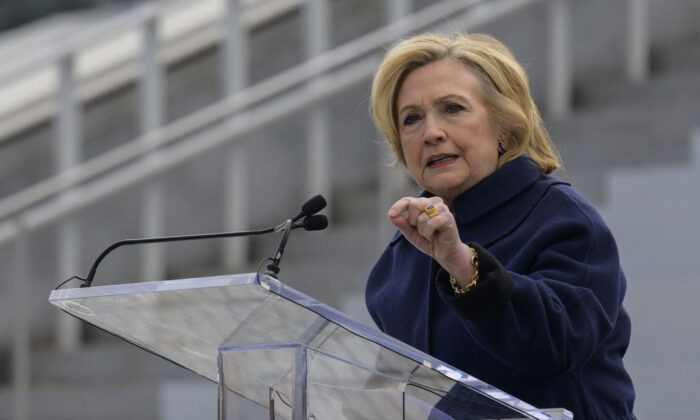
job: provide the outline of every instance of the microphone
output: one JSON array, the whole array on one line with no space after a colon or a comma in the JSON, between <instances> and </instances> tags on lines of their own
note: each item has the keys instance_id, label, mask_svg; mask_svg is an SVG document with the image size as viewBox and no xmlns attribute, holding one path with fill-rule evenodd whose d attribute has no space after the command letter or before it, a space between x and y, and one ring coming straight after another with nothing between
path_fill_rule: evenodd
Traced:
<instances>
[{"instance_id":1,"label":"microphone","mask_svg":"<svg viewBox=\"0 0 700 420\"><path fill-rule=\"evenodd\" d=\"M302 228L308 231L323 230L328 226L328 220L325 215L314 215L328 204L322 195L317 195L303 204L300 211L291 219L275 227L257 230L187 235L164 237L159 237L128 239L116 242L105 249L96 259L90 269L88 276L84 279L78 276L74 276L62 283L58 287L70 280L76 278L83 281L80 287L91 287L98 265L110 252L119 247L126 245L172 242L192 240L237 237L258 235L282 231L285 232L272 264L276 269L275 274L279 272L279 262L291 229Z\"/></svg>"},{"instance_id":2,"label":"microphone","mask_svg":"<svg viewBox=\"0 0 700 420\"><path fill-rule=\"evenodd\" d=\"M292 222L295 222L303 217L311 216L317 213L321 210L326 207L327 203L324 197L320 194L313 197L303 204L300 211L291 218Z\"/></svg>"},{"instance_id":3,"label":"microphone","mask_svg":"<svg viewBox=\"0 0 700 420\"><path fill-rule=\"evenodd\" d=\"M292 228L302 227L308 231L313 231L326 229L328 225L328 218L324 215L312 215L306 217L300 222L296 222ZM301 223L301 225L298 224Z\"/></svg>"},{"instance_id":4,"label":"microphone","mask_svg":"<svg viewBox=\"0 0 700 420\"><path fill-rule=\"evenodd\" d=\"M326 220L326 224L323 228L311 229L305 226L297 225L299 219L303 217L306 221L308 218L326 207L327 203L325 199L322 195L316 195L310 199L301 206L301 210L290 219L293 222L292 229L300 227L303 227L307 230L319 230L327 228L327 217ZM283 222L274 228L274 232L280 232L285 230L286 222Z\"/></svg>"}]
</instances>

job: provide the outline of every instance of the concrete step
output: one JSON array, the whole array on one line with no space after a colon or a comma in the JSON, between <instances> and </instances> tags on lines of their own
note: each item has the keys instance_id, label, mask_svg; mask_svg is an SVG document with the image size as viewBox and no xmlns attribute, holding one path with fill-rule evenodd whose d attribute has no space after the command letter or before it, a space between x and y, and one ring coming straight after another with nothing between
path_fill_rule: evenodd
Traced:
<instances>
[{"instance_id":1,"label":"concrete step","mask_svg":"<svg viewBox=\"0 0 700 420\"><path fill-rule=\"evenodd\" d=\"M673 106L677 101L681 101L697 92L698 79L700 75L696 67L695 71L686 71L681 68L670 68L662 72L652 73L647 81L641 84L630 83L616 80L598 80L593 83L589 83L582 87L577 96L577 111L589 112L596 111L602 114L608 107L627 106L637 106L650 102L658 103L668 106ZM696 59L700 62L700 56Z\"/></svg>"},{"instance_id":2,"label":"concrete step","mask_svg":"<svg viewBox=\"0 0 700 420\"><path fill-rule=\"evenodd\" d=\"M103 419L158 419L158 392L157 385L151 383L106 381L100 384L92 383L88 386L84 384L56 384L36 386L32 388L30 399L30 415L32 419L37 420L72 419L76 420ZM4 407L0 415L0 419L7 420L13 419L13 396L12 389L0 388L0 406Z\"/></svg>"},{"instance_id":3,"label":"concrete step","mask_svg":"<svg viewBox=\"0 0 700 420\"><path fill-rule=\"evenodd\" d=\"M692 79L697 79L700 67L700 37L691 35L653 48L651 57L649 79L642 84L626 83L623 78L609 78L601 77L586 79L582 76L576 91L576 102L580 108L587 108L613 105L619 103L629 103L633 104L643 100L660 98L664 100L686 92L685 83L674 83L687 78L692 85Z\"/></svg>"},{"instance_id":4,"label":"concrete step","mask_svg":"<svg viewBox=\"0 0 700 420\"><path fill-rule=\"evenodd\" d=\"M100 419L170 419L216 418L217 388L216 384L161 358L103 332L96 342L71 352L63 353L52 350L37 350L32 354L30 404L30 415L32 419L73 419L77 420ZM0 420L10 419L13 414L14 392L10 384L0 388Z\"/></svg>"},{"instance_id":5,"label":"concrete step","mask_svg":"<svg viewBox=\"0 0 700 420\"><path fill-rule=\"evenodd\" d=\"M598 87L591 90L593 103L577 110L570 118L550 123L550 131L564 161L565 169L557 174L572 181L579 190L595 202L605 202L607 194L603 180L607 171L612 169L654 164L687 162L689 153L689 136L700 114L700 72L690 73L666 74L658 76L641 86L622 84Z\"/></svg>"},{"instance_id":6,"label":"concrete step","mask_svg":"<svg viewBox=\"0 0 700 420\"><path fill-rule=\"evenodd\" d=\"M149 419L176 420L216 418L217 408L217 385L199 378L187 380L154 382L133 380L125 382L110 380L99 382L38 384L31 388L29 415L34 420L84 420ZM0 420L8 420L12 419L14 409L13 390L4 386L0 391Z\"/></svg>"},{"instance_id":7,"label":"concrete step","mask_svg":"<svg viewBox=\"0 0 700 420\"><path fill-rule=\"evenodd\" d=\"M160 381L166 379L186 379L196 375L168 361L130 344L118 338L101 333L97 343L87 345L75 351L64 353L52 351L38 351L33 354L32 361L32 379L34 383L59 383L64 384L91 381L126 382L130 381L147 382Z\"/></svg>"},{"instance_id":8,"label":"concrete step","mask_svg":"<svg viewBox=\"0 0 700 420\"><path fill-rule=\"evenodd\" d=\"M693 35L687 36L654 51L652 65L654 70L658 72L689 73L697 73L700 68L700 32Z\"/></svg>"}]
</instances>

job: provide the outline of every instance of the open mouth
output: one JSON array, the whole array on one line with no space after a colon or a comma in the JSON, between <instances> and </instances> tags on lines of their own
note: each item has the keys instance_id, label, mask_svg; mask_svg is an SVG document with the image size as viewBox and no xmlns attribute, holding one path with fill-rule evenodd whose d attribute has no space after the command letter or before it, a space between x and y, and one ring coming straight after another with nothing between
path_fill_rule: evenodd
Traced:
<instances>
[{"instance_id":1,"label":"open mouth","mask_svg":"<svg viewBox=\"0 0 700 420\"><path fill-rule=\"evenodd\" d=\"M438 155L436 156L431 156L428 161L426 166L429 168L441 166L452 162L457 159L458 155Z\"/></svg>"}]
</instances>

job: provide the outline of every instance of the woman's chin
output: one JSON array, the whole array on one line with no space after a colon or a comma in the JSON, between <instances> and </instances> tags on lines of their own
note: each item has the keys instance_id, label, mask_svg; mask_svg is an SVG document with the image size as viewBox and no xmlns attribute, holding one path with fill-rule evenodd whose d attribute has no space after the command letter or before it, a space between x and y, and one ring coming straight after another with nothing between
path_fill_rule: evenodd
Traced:
<instances>
[{"instance_id":1,"label":"woman's chin","mask_svg":"<svg viewBox=\"0 0 700 420\"><path fill-rule=\"evenodd\" d=\"M426 185L422 185L425 190L430 192L435 195L445 198L447 196L456 197L468 189L471 185L468 179L452 179L445 177L441 179L436 179L431 182L426 182Z\"/></svg>"}]
</instances>

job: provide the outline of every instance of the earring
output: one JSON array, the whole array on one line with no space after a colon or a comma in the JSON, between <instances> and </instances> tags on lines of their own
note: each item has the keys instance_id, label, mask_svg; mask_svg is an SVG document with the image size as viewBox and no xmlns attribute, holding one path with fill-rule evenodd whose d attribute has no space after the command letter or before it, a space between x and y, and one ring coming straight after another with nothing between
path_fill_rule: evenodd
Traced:
<instances>
[{"instance_id":1,"label":"earring","mask_svg":"<svg viewBox=\"0 0 700 420\"><path fill-rule=\"evenodd\" d=\"M498 140L498 148L499 154L504 154L506 151L503 141Z\"/></svg>"}]
</instances>

